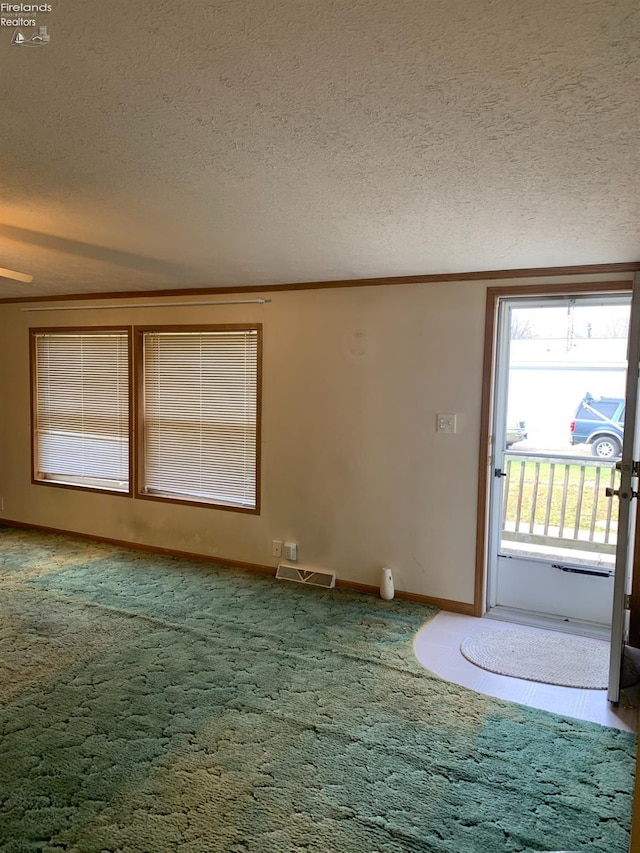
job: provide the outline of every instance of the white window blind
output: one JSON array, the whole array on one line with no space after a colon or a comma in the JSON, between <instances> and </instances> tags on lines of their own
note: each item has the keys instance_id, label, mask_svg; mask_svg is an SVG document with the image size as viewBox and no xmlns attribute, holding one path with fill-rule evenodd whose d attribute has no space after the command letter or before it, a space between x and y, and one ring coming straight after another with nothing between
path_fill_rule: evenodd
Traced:
<instances>
[{"instance_id":1,"label":"white window blind","mask_svg":"<svg viewBox=\"0 0 640 853\"><path fill-rule=\"evenodd\" d=\"M126 331L87 331L34 333L34 408L35 478L39 480L125 492L129 491L129 339Z\"/></svg>"},{"instance_id":2,"label":"white window blind","mask_svg":"<svg viewBox=\"0 0 640 853\"><path fill-rule=\"evenodd\" d=\"M257 507L257 452L258 334L256 329L227 331L152 331L143 333L144 435L144 467L142 493L161 497L218 504L252 510Z\"/></svg>"}]
</instances>

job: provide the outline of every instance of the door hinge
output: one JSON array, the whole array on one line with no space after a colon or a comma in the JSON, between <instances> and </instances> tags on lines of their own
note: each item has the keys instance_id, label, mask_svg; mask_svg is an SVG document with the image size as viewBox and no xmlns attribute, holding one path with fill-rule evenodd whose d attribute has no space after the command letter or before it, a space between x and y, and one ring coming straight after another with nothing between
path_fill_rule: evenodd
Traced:
<instances>
[{"instance_id":1,"label":"door hinge","mask_svg":"<svg viewBox=\"0 0 640 853\"><path fill-rule=\"evenodd\" d=\"M630 610L631 608L631 595L629 594L625 594L624 599L624 609L626 610Z\"/></svg>"}]
</instances>

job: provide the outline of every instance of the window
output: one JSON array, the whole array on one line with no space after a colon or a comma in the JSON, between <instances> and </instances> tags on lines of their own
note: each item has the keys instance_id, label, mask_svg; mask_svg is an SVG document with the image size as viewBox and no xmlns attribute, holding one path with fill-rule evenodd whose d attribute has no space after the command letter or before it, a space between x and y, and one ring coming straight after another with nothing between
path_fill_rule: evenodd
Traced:
<instances>
[{"instance_id":1,"label":"window","mask_svg":"<svg viewBox=\"0 0 640 853\"><path fill-rule=\"evenodd\" d=\"M259 513L259 447L261 360L261 325L242 326L137 328L136 333L136 404L131 406L131 330L119 328L57 329L31 329L33 416L33 482L131 495L130 413L135 408L138 417L137 468L137 497L213 506L247 512Z\"/></svg>"},{"instance_id":2,"label":"window","mask_svg":"<svg viewBox=\"0 0 640 853\"><path fill-rule=\"evenodd\" d=\"M129 383L130 337L126 329L97 329L65 330L32 329L31 334L33 412L33 479L37 482L130 493L129 414L130 410Z\"/></svg>"},{"instance_id":3,"label":"window","mask_svg":"<svg viewBox=\"0 0 640 853\"><path fill-rule=\"evenodd\" d=\"M597 401L594 406L597 410L607 418L612 419L620 405L620 400L614 400L612 401Z\"/></svg>"},{"instance_id":4,"label":"window","mask_svg":"<svg viewBox=\"0 0 640 853\"><path fill-rule=\"evenodd\" d=\"M138 386L142 399L139 403L139 495L143 497L213 505L249 512L259 512L258 462L261 361L261 326L221 326L200 328L138 329Z\"/></svg>"}]
</instances>

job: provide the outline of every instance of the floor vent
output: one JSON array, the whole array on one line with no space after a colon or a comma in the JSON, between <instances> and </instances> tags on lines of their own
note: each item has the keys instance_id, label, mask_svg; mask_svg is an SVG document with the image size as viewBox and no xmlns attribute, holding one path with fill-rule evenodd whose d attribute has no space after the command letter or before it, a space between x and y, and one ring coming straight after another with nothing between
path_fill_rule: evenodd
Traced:
<instances>
[{"instance_id":1,"label":"floor vent","mask_svg":"<svg viewBox=\"0 0 640 853\"><path fill-rule=\"evenodd\" d=\"M336 573L324 570L305 570L291 565L283 564L279 564L277 569L276 576L277 579L292 581L327 588L334 588L336 579Z\"/></svg>"}]
</instances>

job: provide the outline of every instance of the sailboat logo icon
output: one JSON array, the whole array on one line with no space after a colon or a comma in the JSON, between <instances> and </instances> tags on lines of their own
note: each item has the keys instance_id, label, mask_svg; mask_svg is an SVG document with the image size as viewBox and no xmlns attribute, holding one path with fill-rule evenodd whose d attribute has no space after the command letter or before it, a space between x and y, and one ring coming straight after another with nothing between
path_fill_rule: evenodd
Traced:
<instances>
[{"instance_id":1,"label":"sailboat logo icon","mask_svg":"<svg viewBox=\"0 0 640 853\"><path fill-rule=\"evenodd\" d=\"M21 30L16 31L11 41L14 44L24 44L32 46L36 46L50 43L50 38L46 26L40 26L37 34L29 38L23 34Z\"/></svg>"}]
</instances>

